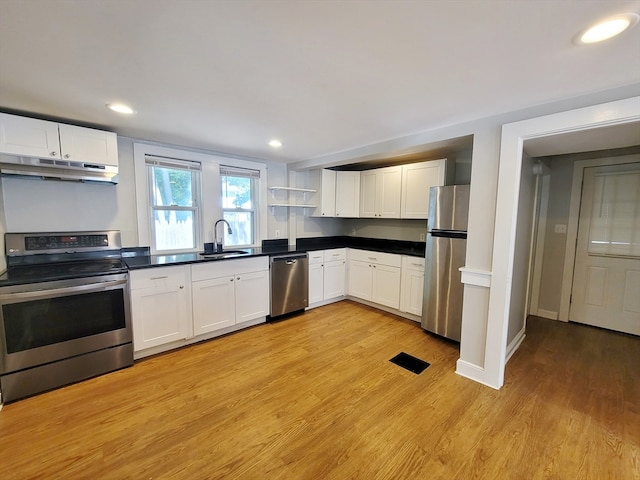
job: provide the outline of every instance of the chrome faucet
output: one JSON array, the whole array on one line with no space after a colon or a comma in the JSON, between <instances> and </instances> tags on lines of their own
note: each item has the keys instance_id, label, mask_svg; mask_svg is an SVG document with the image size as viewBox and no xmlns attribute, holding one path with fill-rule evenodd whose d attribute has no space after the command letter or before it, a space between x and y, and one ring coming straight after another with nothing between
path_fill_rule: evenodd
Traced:
<instances>
[{"instance_id":1,"label":"chrome faucet","mask_svg":"<svg viewBox=\"0 0 640 480\"><path fill-rule=\"evenodd\" d=\"M227 220L223 219L219 219L214 223L213 230L214 252L223 252L223 245L224 233L220 239L220 242L218 242L217 233L217 227L220 222L226 223L227 227L228 234L230 235L233 233L231 228Z\"/></svg>"}]
</instances>

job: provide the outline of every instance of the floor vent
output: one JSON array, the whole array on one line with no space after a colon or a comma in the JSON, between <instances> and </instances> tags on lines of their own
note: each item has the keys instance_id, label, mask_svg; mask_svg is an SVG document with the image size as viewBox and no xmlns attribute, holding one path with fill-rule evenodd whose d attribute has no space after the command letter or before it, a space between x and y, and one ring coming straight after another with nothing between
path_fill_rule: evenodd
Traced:
<instances>
[{"instance_id":1,"label":"floor vent","mask_svg":"<svg viewBox=\"0 0 640 480\"><path fill-rule=\"evenodd\" d=\"M416 374L422 373L430 364L420 359L408 354L404 352L401 352L389 361Z\"/></svg>"}]
</instances>

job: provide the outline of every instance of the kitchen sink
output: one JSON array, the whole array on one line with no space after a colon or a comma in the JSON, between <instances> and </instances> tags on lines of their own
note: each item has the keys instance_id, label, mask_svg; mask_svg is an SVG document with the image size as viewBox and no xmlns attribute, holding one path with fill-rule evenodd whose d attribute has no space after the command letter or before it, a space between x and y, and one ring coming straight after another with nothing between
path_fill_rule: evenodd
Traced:
<instances>
[{"instance_id":1,"label":"kitchen sink","mask_svg":"<svg viewBox=\"0 0 640 480\"><path fill-rule=\"evenodd\" d=\"M249 253L248 251L242 250L224 250L221 252L210 252L200 253L200 256L212 259L233 257Z\"/></svg>"}]
</instances>

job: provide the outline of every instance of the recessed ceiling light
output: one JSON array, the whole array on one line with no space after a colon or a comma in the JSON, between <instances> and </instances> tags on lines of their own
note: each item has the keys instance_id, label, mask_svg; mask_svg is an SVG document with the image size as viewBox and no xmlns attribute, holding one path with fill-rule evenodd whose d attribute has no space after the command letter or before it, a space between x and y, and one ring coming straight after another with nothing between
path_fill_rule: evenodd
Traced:
<instances>
[{"instance_id":1,"label":"recessed ceiling light","mask_svg":"<svg viewBox=\"0 0 640 480\"><path fill-rule=\"evenodd\" d=\"M107 104L106 106L113 111L117 112L118 113L130 115L135 113L135 112L132 108L127 105L120 103L115 103L111 104Z\"/></svg>"},{"instance_id":2,"label":"recessed ceiling light","mask_svg":"<svg viewBox=\"0 0 640 480\"><path fill-rule=\"evenodd\" d=\"M603 41L613 37L634 26L638 21L640 17L634 13L628 13L607 18L591 26L587 29L581 32L576 36L575 41L578 44L590 44Z\"/></svg>"},{"instance_id":3,"label":"recessed ceiling light","mask_svg":"<svg viewBox=\"0 0 640 480\"><path fill-rule=\"evenodd\" d=\"M273 139L268 142L268 145L274 148L278 148L283 146L283 144L280 140L276 139Z\"/></svg>"}]
</instances>

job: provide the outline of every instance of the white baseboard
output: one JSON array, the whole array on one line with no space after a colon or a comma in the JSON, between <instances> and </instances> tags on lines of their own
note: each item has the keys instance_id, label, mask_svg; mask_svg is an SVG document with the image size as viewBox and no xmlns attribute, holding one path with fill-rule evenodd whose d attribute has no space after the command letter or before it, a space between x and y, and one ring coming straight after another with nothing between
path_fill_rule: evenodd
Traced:
<instances>
[{"instance_id":1,"label":"white baseboard","mask_svg":"<svg viewBox=\"0 0 640 480\"><path fill-rule=\"evenodd\" d=\"M486 383L485 378L485 369L476 365L470 363L463 360L459 359L456 364L456 374L477 382L497 390L500 389L490 384Z\"/></svg>"},{"instance_id":2,"label":"white baseboard","mask_svg":"<svg viewBox=\"0 0 640 480\"><path fill-rule=\"evenodd\" d=\"M537 316L539 316L545 318L554 320L558 320L558 312L555 312L542 309L539 308L537 311Z\"/></svg>"},{"instance_id":3,"label":"white baseboard","mask_svg":"<svg viewBox=\"0 0 640 480\"><path fill-rule=\"evenodd\" d=\"M506 354L505 365L511 357L519 347L523 341L526 335L525 332L525 328L523 327L516 336L510 343L507 347Z\"/></svg>"}]
</instances>

